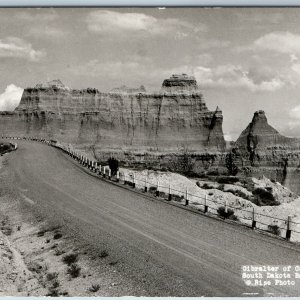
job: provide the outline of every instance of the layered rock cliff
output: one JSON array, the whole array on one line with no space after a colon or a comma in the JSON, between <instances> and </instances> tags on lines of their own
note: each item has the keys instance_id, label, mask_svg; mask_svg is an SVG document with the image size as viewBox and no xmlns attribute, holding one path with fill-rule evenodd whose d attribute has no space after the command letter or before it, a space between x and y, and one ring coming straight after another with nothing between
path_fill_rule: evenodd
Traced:
<instances>
[{"instance_id":1,"label":"layered rock cliff","mask_svg":"<svg viewBox=\"0 0 300 300\"><path fill-rule=\"evenodd\" d=\"M300 139L286 137L280 134L278 131L268 124L267 118L263 110L255 112L252 120L245 130L241 134L237 140L235 145L237 154L236 164L238 164L241 170L253 176L259 176L264 175L274 180L278 181L287 186L292 190L299 193L300 189Z\"/></svg>"},{"instance_id":2,"label":"layered rock cliff","mask_svg":"<svg viewBox=\"0 0 300 300\"><path fill-rule=\"evenodd\" d=\"M92 146L98 150L117 151L157 151L165 153L178 151L180 147L185 147L191 151L222 151L226 148L222 130L222 113L218 108L214 111L209 111L198 87L195 79L185 75L174 75L164 82L160 92L152 93L147 93L143 87L137 90L133 89L120 90L118 89L108 93L103 93L93 88L89 88L81 90L71 89L65 86L58 80L52 81L45 84L39 84L32 88L25 88L20 104L13 113L2 112L0 116L0 132L4 134L27 135L55 138L61 141L77 145Z\"/></svg>"}]
</instances>

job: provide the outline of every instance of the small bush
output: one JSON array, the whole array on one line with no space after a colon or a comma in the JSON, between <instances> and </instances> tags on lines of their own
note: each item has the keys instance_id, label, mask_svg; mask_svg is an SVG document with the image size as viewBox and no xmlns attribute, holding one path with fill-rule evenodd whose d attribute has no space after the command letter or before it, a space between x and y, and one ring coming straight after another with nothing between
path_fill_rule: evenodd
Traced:
<instances>
[{"instance_id":1,"label":"small bush","mask_svg":"<svg viewBox=\"0 0 300 300\"><path fill-rule=\"evenodd\" d=\"M226 219L226 218L231 219L235 220L234 219L234 211L232 209L228 208L226 213L225 208L226 207L222 206L218 208L217 211L218 215L223 218Z\"/></svg>"},{"instance_id":2,"label":"small bush","mask_svg":"<svg viewBox=\"0 0 300 300\"><path fill-rule=\"evenodd\" d=\"M58 273L54 272L53 273L49 273L46 275L46 279L47 281L51 281L55 279L57 279L58 275Z\"/></svg>"},{"instance_id":3,"label":"small bush","mask_svg":"<svg viewBox=\"0 0 300 300\"><path fill-rule=\"evenodd\" d=\"M75 278L79 276L80 275L81 267L80 267L76 264L74 263L69 266L71 267L68 267L67 272L72 278Z\"/></svg>"},{"instance_id":4,"label":"small bush","mask_svg":"<svg viewBox=\"0 0 300 300\"><path fill-rule=\"evenodd\" d=\"M40 237L44 236L45 232L46 231L39 231L37 234L38 237Z\"/></svg>"},{"instance_id":5,"label":"small bush","mask_svg":"<svg viewBox=\"0 0 300 300\"><path fill-rule=\"evenodd\" d=\"M104 251L101 251L99 256L100 258L104 258L110 255L109 254L106 250L102 250Z\"/></svg>"},{"instance_id":6,"label":"small bush","mask_svg":"<svg viewBox=\"0 0 300 300\"><path fill-rule=\"evenodd\" d=\"M272 193L262 188L257 188L251 193L255 196L254 203L259 206L273 206L281 204L277 201L275 199Z\"/></svg>"},{"instance_id":7,"label":"small bush","mask_svg":"<svg viewBox=\"0 0 300 300\"><path fill-rule=\"evenodd\" d=\"M92 284L92 286L88 289L89 291L94 293L98 291L100 289L100 285L98 284Z\"/></svg>"},{"instance_id":8,"label":"small bush","mask_svg":"<svg viewBox=\"0 0 300 300\"><path fill-rule=\"evenodd\" d=\"M51 297L57 297L59 296L59 292L58 289L50 287L48 290L48 294L47 292L46 296Z\"/></svg>"},{"instance_id":9,"label":"small bush","mask_svg":"<svg viewBox=\"0 0 300 300\"><path fill-rule=\"evenodd\" d=\"M226 190L226 192L229 192L236 196L240 197L244 199L249 200L249 196L242 191L240 190L227 189L229 190Z\"/></svg>"},{"instance_id":10,"label":"small bush","mask_svg":"<svg viewBox=\"0 0 300 300\"><path fill-rule=\"evenodd\" d=\"M55 250L55 254L54 252L55 256L59 256L65 253L65 251L64 250L56 249Z\"/></svg>"},{"instance_id":11,"label":"small bush","mask_svg":"<svg viewBox=\"0 0 300 300\"><path fill-rule=\"evenodd\" d=\"M118 170L119 170L119 161L116 159L112 157L112 158L109 159L108 162L109 167L111 171L111 175L114 176L116 175Z\"/></svg>"},{"instance_id":12,"label":"small bush","mask_svg":"<svg viewBox=\"0 0 300 300\"><path fill-rule=\"evenodd\" d=\"M215 188L211 186L206 183L205 183L201 186L200 184L200 188L205 189L211 189Z\"/></svg>"},{"instance_id":13,"label":"small bush","mask_svg":"<svg viewBox=\"0 0 300 300\"><path fill-rule=\"evenodd\" d=\"M268 231L275 235L279 236L281 232L280 228L276 225L268 225Z\"/></svg>"},{"instance_id":14,"label":"small bush","mask_svg":"<svg viewBox=\"0 0 300 300\"><path fill-rule=\"evenodd\" d=\"M238 177L226 176L222 176L224 177L219 177L217 180L218 183L223 184L233 184L237 182L239 182L239 178Z\"/></svg>"},{"instance_id":15,"label":"small bush","mask_svg":"<svg viewBox=\"0 0 300 300\"><path fill-rule=\"evenodd\" d=\"M78 254L74 253L66 255L65 255L62 260L65 264L70 265L76 262L77 262L78 258Z\"/></svg>"},{"instance_id":16,"label":"small bush","mask_svg":"<svg viewBox=\"0 0 300 300\"><path fill-rule=\"evenodd\" d=\"M62 234L58 232L54 234L53 238L56 239L60 239L62 236Z\"/></svg>"}]
</instances>

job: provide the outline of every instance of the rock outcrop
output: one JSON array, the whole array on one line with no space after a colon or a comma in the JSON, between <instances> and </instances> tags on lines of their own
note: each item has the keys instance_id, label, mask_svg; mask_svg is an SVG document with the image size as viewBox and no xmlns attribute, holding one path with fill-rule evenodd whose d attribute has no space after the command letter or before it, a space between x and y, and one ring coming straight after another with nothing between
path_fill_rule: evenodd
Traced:
<instances>
[{"instance_id":1,"label":"rock outcrop","mask_svg":"<svg viewBox=\"0 0 300 300\"><path fill-rule=\"evenodd\" d=\"M26 88L23 93L21 102L14 112L1 112L0 117L0 132L4 134L29 135L57 139L64 142L86 147L92 146L98 151L131 151L148 152L158 151L162 153L178 152L180 148L184 147L190 151L202 152L207 151L222 151L226 148L222 130L222 124L223 118L221 110L209 111L195 80L187 75L173 76L169 79L164 81L161 92L147 93L143 87L137 90L130 90L126 92L117 90L105 94L93 88L89 88L81 90L71 89L63 85L59 79L43 84L39 84L32 88Z\"/></svg>"},{"instance_id":2,"label":"rock outcrop","mask_svg":"<svg viewBox=\"0 0 300 300\"><path fill-rule=\"evenodd\" d=\"M275 180L287 186L292 190L299 193L300 191L300 139L286 137L282 135L275 129L269 125L264 110L255 112L252 120L245 130L241 134L236 143L236 150L239 154L236 162L243 171L250 175L258 177L264 175L273 180Z\"/></svg>"},{"instance_id":3,"label":"rock outcrop","mask_svg":"<svg viewBox=\"0 0 300 300\"><path fill-rule=\"evenodd\" d=\"M185 92L183 93L191 92L193 93L198 91L199 89L196 80L193 76L187 76L189 75L182 73L184 74L173 74L169 79L165 79L163 82L162 87L162 91L167 92L178 92L180 93Z\"/></svg>"}]
</instances>

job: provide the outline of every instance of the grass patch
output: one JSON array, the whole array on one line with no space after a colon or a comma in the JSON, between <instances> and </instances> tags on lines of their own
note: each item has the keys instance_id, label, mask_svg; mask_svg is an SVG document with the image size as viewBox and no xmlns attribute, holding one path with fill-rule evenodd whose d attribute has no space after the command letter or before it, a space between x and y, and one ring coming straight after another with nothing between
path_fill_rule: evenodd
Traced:
<instances>
[{"instance_id":1,"label":"grass patch","mask_svg":"<svg viewBox=\"0 0 300 300\"><path fill-rule=\"evenodd\" d=\"M239 182L239 178L238 177L230 176L221 176L223 177L219 177L217 180L218 183L223 184L233 184L237 182Z\"/></svg>"},{"instance_id":2,"label":"grass patch","mask_svg":"<svg viewBox=\"0 0 300 300\"><path fill-rule=\"evenodd\" d=\"M237 221L239 219L234 215L234 211L232 209L228 208L227 211L226 211L224 206L222 206L217 209L217 211L218 215L223 218L225 219L229 219Z\"/></svg>"},{"instance_id":3,"label":"grass patch","mask_svg":"<svg viewBox=\"0 0 300 300\"><path fill-rule=\"evenodd\" d=\"M273 234L279 236L280 236L281 231L279 227L276 225L268 225L268 231Z\"/></svg>"},{"instance_id":4,"label":"grass patch","mask_svg":"<svg viewBox=\"0 0 300 300\"><path fill-rule=\"evenodd\" d=\"M81 269L82 268L75 263L74 263L70 265L67 270L67 274L69 274L72 278L76 278L80 275Z\"/></svg>"},{"instance_id":5,"label":"grass patch","mask_svg":"<svg viewBox=\"0 0 300 300\"><path fill-rule=\"evenodd\" d=\"M98 284L92 284L90 288L89 286L88 292L89 291L93 293L97 292L100 288L100 285Z\"/></svg>"},{"instance_id":6,"label":"grass patch","mask_svg":"<svg viewBox=\"0 0 300 300\"><path fill-rule=\"evenodd\" d=\"M70 253L72 254L65 255L62 260L64 263L70 266L72 264L78 261L78 254L76 253Z\"/></svg>"},{"instance_id":7,"label":"grass patch","mask_svg":"<svg viewBox=\"0 0 300 300\"><path fill-rule=\"evenodd\" d=\"M100 258L104 258L108 256L109 256L109 254L107 250L102 250L104 251L101 251L99 256Z\"/></svg>"},{"instance_id":8,"label":"grass patch","mask_svg":"<svg viewBox=\"0 0 300 300\"><path fill-rule=\"evenodd\" d=\"M254 203L259 206L276 206L280 204L278 201L276 201L272 193L262 188L256 188L252 193L254 197Z\"/></svg>"}]
</instances>

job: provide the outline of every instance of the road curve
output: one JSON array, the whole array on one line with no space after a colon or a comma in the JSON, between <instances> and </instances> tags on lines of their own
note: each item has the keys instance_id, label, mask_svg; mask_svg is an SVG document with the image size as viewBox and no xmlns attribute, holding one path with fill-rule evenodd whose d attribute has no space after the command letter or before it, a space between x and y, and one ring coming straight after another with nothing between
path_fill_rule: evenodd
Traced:
<instances>
[{"instance_id":1,"label":"road curve","mask_svg":"<svg viewBox=\"0 0 300 300\"><path fill-rule=\"evenodd\" d=\"M254 232L249 229L192 213L173 206L150 199L100 180L86 173L67 156L57 149L35 142L18 141L18 150L8 155L7 168L16 188L22 193L25 199L54 217L60 218L77 230L79 235L94 246L105 245L112 250L112 255L123 262L123 272L139 284L144 285L151 296L243 296L253 292L258 296L280 295L300 296L300 286L264 288L260 287L247 287L241 277L241 265L292 265L299 264L299 249L286 242Z\"/></svg>"}]
</instances>

